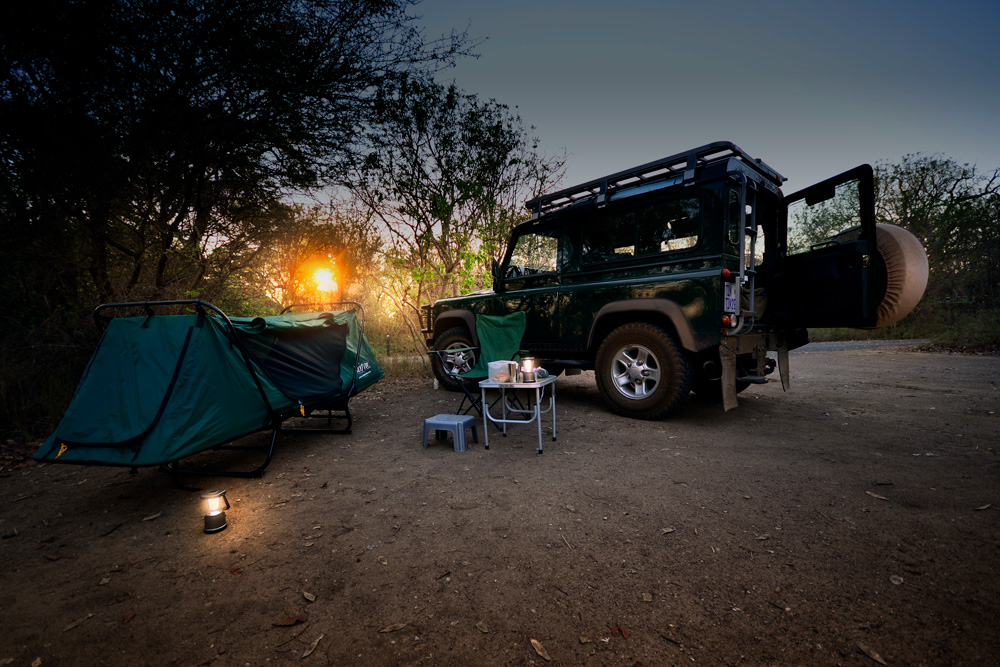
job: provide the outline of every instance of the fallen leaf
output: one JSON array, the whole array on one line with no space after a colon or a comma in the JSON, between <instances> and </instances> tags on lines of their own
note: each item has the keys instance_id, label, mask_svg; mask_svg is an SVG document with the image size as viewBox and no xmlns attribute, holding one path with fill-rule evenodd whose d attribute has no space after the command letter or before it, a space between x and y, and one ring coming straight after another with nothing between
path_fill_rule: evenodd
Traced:
<instances>
[{"instance_id":1,"label":"fallen leaf","mask_svg":"<svg viewBox=\"0 0 1000 667\"><path fill-rule=\"evenodd\" d=\"M51 561L58 561L60 558L60 556L55 554L46 554L46 558Z\"/></svg>"},{"instance_id":2,"label":"fallen leaf","mask_svg":"<svg viewBox=\"0 0 1000 667\"><path fill-rule=\"evenodd\" d=\"M105 585L111 582L109 577L103 577L99 583L99 585Z\"/></svg>"},{"instance_id":3,"label":"fallen leaf","mask_svg":"<svg viewBox=\"0 0 1000 667\"><path fill-rule=\"evenodd\" d=\"M393 624L384 628L379 631L381 633L389 633L401 630L408 625L404 623L396 623L398 624Z\"/></svg>"},{"instance_id":4,"label":"fallen leaf","mask_svg":"<svg viewBox=\"0 0 1000 667\"><path fill-rule=\"evenodd\" d=\"M891 583L895 585L899 585L903 583L904 582L903 577L897 575L893 575L889 578Z\"/></svg>"},{"instance_id":5,"label":"fallen leaf","mask_svg":"<svg viewBox=\"0 0 1000 667\"><path fill-rule=\"evenodd\" d=\"M629 630L628 629L624 627L620 627L620 630L623 638L628 639L630 634Z\"/></svg>"},{"instance_id":6,"label":"fallen leaf","mask_svg":"<svg viewBox=\"0 0 1000 667\"><path fill-rule=\"evenodd\" d=\"M620 636L620 632L618 626L612 626L611 628L611 632L614 637L618 637Z\"/></svg>"},{"instance_id":7,"label":"fallen leaf","mask_svg":"<svg viewBox=\"0 0 1000 667\"><path fill-rule=\"evenodd\" d=\"M148 516L142 519L142 521L149 521L154 520L162 515L162 512L158 512L158 513Z\"/></svg>"},{"instance_id":8,"label":"fallen leaf","mask_svg":"<svg viewBox=\"0 0 1000 667\"><path fill-rule=\"evenodd\" d=\"M236 566L235 566L230 569L230 573L234 575L237 575L243 572L243 569Z\"/></svg>"},{"instance_id":9,"label":"fallen leaf","mask_svg":"<svg viewBox=\"0 0 1000 667\"><path fill-rule=\"evenodd\" d=\"M63 628L63 632L68 631L76 627L86 620L94 616L94 613L88 613L87 615L76 620L72 622Z\"/></svg>"},{"instance_id":10,"label":"fallen leaf","mask_svg":"<svg viewBox=\"0 0 1000 667\"><path fill-rule=\"evenodd\" d=\"M377 559L378 562L383 565L387 565L387 559L383 556L379 556Z\"/></svg>"},{"instance_id":11,"label":"fallen leaf","mask_svg":"<svg viewBox=\"0 0 1000 667\"><path fill-rule=\"evenodd\" d=\"M885 501L890 500L886 497L874 493L870 491L865 491L866 494L874 498L879 499Z\"/></svg>"},{"instance_id":12,"label":"fallen leaf","mask_svg":"<svg viewBox=\"0 0 1000 667\"><path fill-rule=\"evenodd\" d=\"M325 636L321 634L317 639L313 641L310 645L303 653L301 657L303 659L309 656L316 648L321 639Z\"/></svg>"},{"instance_id":13,"label":"fallen leaf","mask_svg":"<svg viewBox=\"0 0 1000 667\"><path fill-rule=\"evenodd\" d=\"M135 613L130 613L124 617L122 621L122 624L126 624L130 622L136 615Z\"/></svg>"},{"instance_id":14,"label":"fallen leaf","mask_svg":"<svg viewBox=\"0 0 1000 667\"><path fill-rule=\"evenodd\" d=\"M296 625L298 623L302 623L307 621L307 614L304 613L296 616L289 616L278 622L271 624L275 627L284 627Z\"/></svg>"},{"instance_id":15,"label":"fallen leaf","mask_svg":"<svg viewBox=\"0 0 1000 667\"><path fill-rule=\"evenodd\" d=\"M14 662L14 658L10 657L6 658L0 659L0 667L4 667L4 666L12 664Z\"/></svg>"},{"instance_id":16,"label":"fallen leaf","mask_svg":"<svg viewBox=\"0 0 1000 667\"><path fill-rule=\"evenodd\" d=\"M991 504L987 504L982 506L975 508L975 511L980 511L989 509L991 506Z\"/></svg>"},{"instance_id":17,"label":"fallen leaf","mask_svg":"<svg viewBox=\"0 0 1000 667\"><path fill-rule=\"evenodd\" d=\"M39 657L40 658L36 658L31 664L31 667L40 667L42 663L42 659Z\"/></svg>"},{"instance_id":18,"label":"fallen leaf","mask_svg":"<svg viewBox=\"0 0 1000 667\"><path fill-rule=\"evenodd\" d=\"M583 644L591 643L591 640L586 636L581 636L579 637L579 641L582 645Z\"/></svg>"},{"instance_id":19,"label":"fallen leaf","mask_svg":"<svg viewBox=\"0 0 1000 667\"><path fill-rule=\"evenodd\" d=\"M675 528L671 527L669 528L665 528L661 530L662 535L663 534L667 534L675 532Z\"/></svg>"},{"instance_id":20,"label":"fallen leaf","mask_svg":"<svg viewBox=\"0 0 1000 667\"><path fill-rule=\"evenodd\" d=\"M550 657L542 644L537 640L532 638L530 641L532 646L537 654L545 660L547 661L551 661L551 657Z\"/></svg>"},{"instance_id":21,"label":"fallen leaf","mask_svg":"<svg viewBox=\"0 0 1000 667\"><path fill-rule=\"evenodd\" d=\"M315 595L305 591L303 591L303 597L310 602L314 602L316 600L316 596Z\"/></svg>"},{"instance_id":22,"label":"fallen leaf","mask_svg":"<svg viewBox=\"0 0 1000 667\"><path fill-rule=\"evenodd\" d=\"M489 632L489 631L488 627L484 621L479 621L476 625L475 627L481 632L485 634Z\"/></svg>"},{"instance_id":23,"label":"fallen leaf","mask_svg":"<svg viewBox=\"0 0 1000 667\"><path fill-rule=\"evenodd\" d=\"M887 665L883 658L876 652L872 650L864 644L858 640L857 646L864 654L876 662L882 665Z\"/></svg>"}]
</instances>

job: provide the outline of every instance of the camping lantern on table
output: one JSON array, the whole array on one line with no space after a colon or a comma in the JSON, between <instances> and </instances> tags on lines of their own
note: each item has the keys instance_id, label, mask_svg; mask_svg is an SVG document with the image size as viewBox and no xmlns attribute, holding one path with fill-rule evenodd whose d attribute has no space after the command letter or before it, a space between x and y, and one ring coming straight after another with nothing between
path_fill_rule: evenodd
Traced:
<instances>
[{"instance_id":1,"label":"camping lantern on table","mask_svg":"<svg viewBox=\"0 0 1000 667\"><path fill-rule=\"evenodd\" d=\"M531 357L522 357L520 367L521 375L522 382L536 382L536 370L537 366L535 358Z\"/></svg>"},{"instance_id":2,"label":"camping lantern on table","mask_svg":"<svg viewBox=\"0 0 1000 667\"><path fill-rule=\"evenodd\" d=\"M200 495L205 504L207 512L204 517L204 533L215 533L224 530L227 526L226 514L223 510L230 509L230 505L226 496L226 491L222 489L206 491Z\"/></svg>"}]
</instances>

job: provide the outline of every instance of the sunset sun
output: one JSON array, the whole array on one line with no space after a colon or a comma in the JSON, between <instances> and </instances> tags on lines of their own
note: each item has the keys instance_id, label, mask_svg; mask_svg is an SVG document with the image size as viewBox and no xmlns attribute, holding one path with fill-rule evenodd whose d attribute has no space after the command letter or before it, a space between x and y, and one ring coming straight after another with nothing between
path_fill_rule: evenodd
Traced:
<instances>
[{"instance_id":1,"label":"sunset sun","mask_svg":"<svg viewBox=\"0 0 1000 667\"><path fill-rule=\"evenodd\" d=\"M322 292L333 292L337 291L337 284L334 279L332 272L328 269L317 269L313 275L313 279L316 284L318 290Z\"/></svg>"}]
</instances>

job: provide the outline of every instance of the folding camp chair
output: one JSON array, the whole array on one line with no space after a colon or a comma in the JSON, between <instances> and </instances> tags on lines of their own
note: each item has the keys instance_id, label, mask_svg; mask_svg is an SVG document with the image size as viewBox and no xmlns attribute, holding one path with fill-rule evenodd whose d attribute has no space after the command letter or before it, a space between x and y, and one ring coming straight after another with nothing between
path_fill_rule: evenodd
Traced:
<instances>
[{"instance_id":1,"label":"folding camp chair","mask_svg":"<svg viewBox=\"0 0 1000 667\"><path fill-rule=\"evenodd\" d=\"M476 383L489 377L489 362L518 360L520 347L525 328L526 316L522 310L508 315L476 315L476 333L479 340L479 346L475 347L430 351L440 359L446 374L458 380L457 384L465 394L458 410L458 414L466 414L474 408L482 417L482 400L477 385L471 391L466 382ZM474 367L466 372L450 372L444 363L449 355L460 354L478 350ZM465 408L467 401L471 406Z\"/></svg>"}]
</instances>

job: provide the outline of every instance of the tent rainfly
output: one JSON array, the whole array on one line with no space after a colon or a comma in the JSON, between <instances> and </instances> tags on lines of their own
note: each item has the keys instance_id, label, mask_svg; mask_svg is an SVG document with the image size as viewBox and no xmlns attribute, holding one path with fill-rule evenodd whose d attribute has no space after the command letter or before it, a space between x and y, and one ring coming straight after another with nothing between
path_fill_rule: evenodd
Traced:
<instances>
[{"instance_id":1,"label":"tent rainfly","mask_svg":"<svg viewBox=\"0 0 1000 667\"><path fill-rule=\"evenodd\" d=\"M266 462L258 469L247 473L220 473L259 477L271 458L278 433L287 419L343 411L348 427L330 432L351 432L350 398L385 376L363 334L363 307L352 302L349 309L251 318L230 318L213 305L198 300L130 304L107 304L95 310L95 319L107 325L62 421L33 457L38 461L135 467L160 466L176 472L181 459L259 431L273 431ZM103 310L143 307L144 316L103 318ZM179 315L158 314L159 307L184 305L195 312Z\"/></svg>"}]
</instances>

